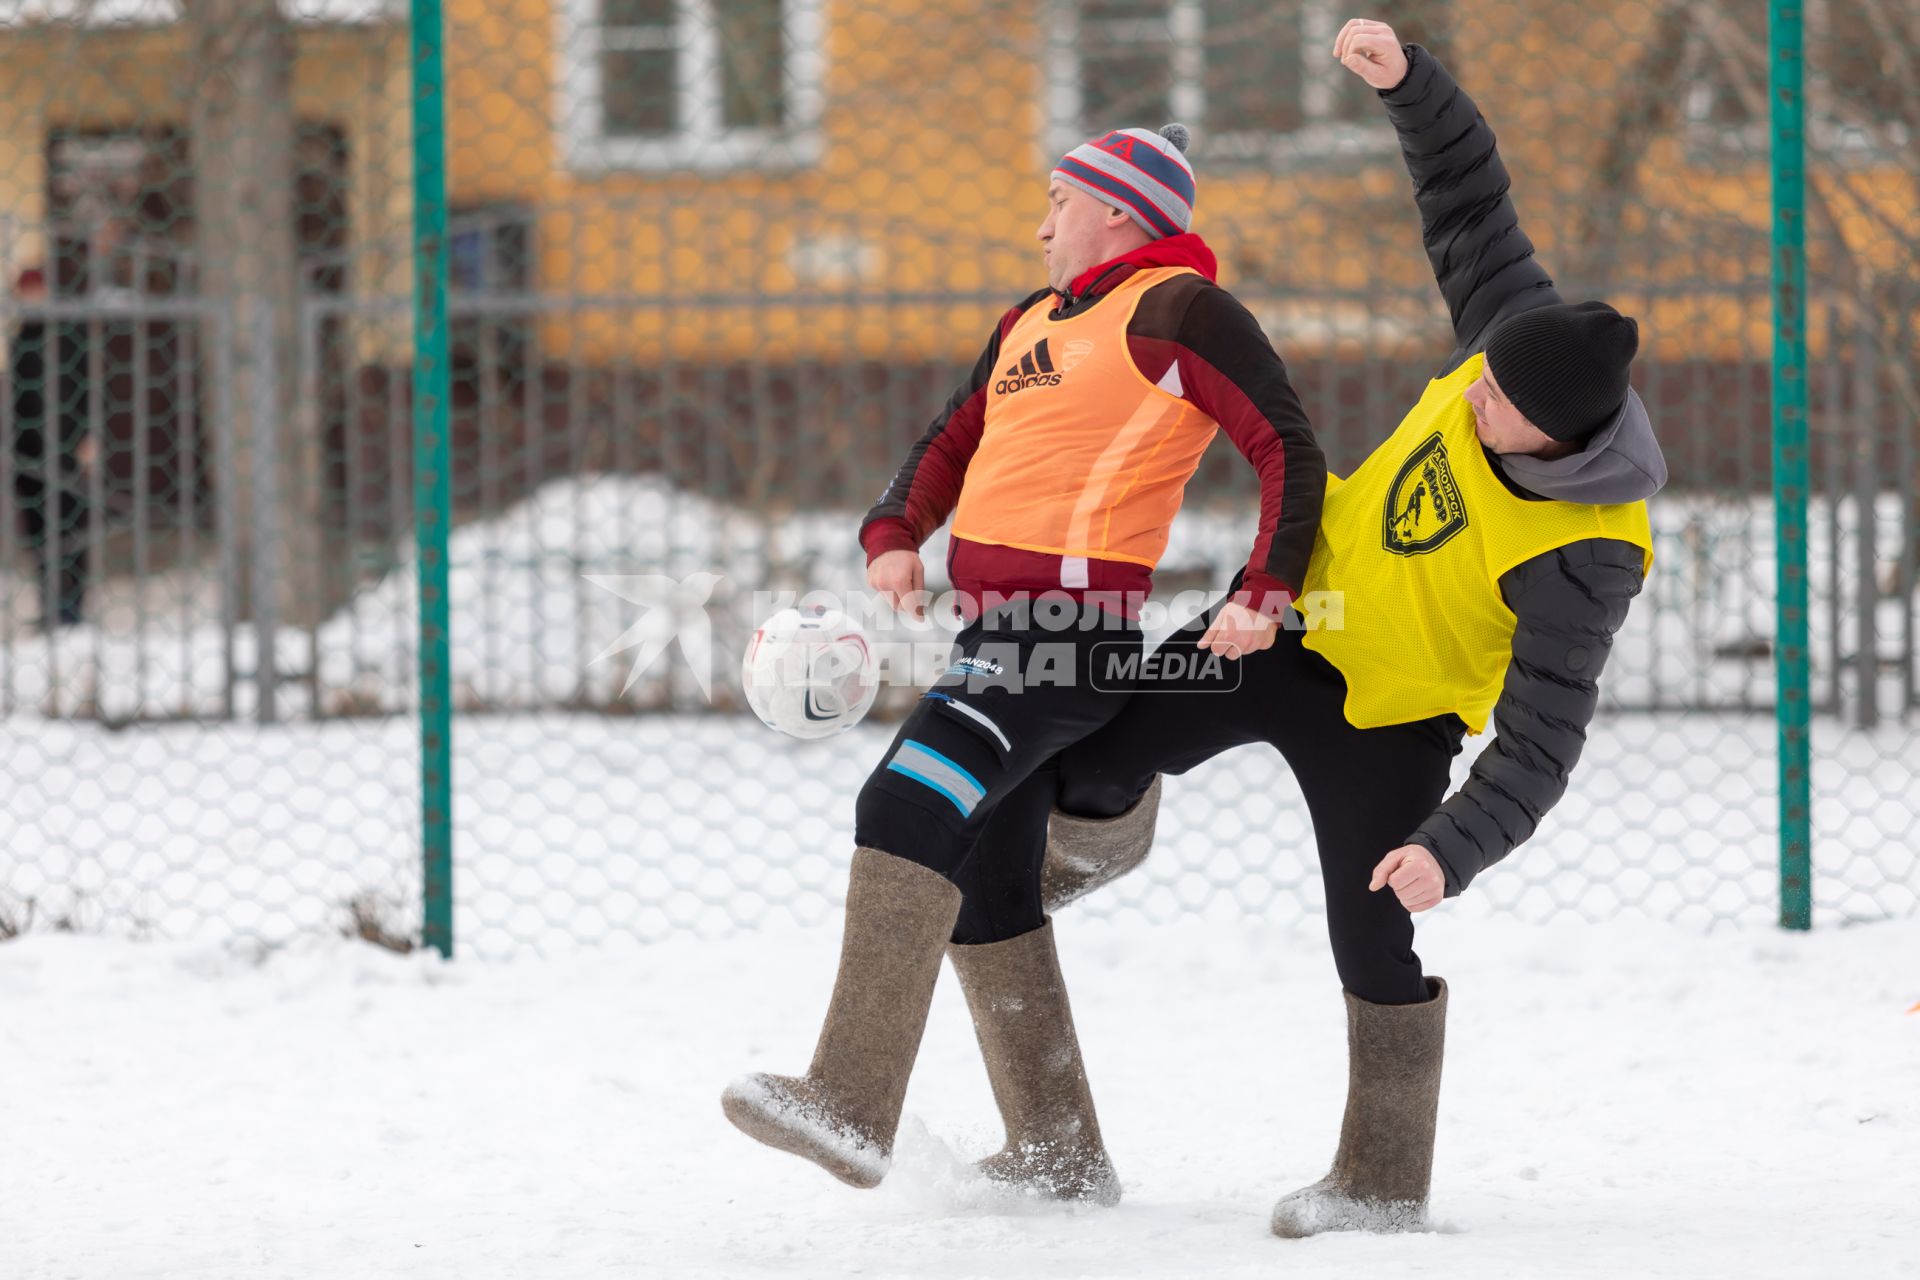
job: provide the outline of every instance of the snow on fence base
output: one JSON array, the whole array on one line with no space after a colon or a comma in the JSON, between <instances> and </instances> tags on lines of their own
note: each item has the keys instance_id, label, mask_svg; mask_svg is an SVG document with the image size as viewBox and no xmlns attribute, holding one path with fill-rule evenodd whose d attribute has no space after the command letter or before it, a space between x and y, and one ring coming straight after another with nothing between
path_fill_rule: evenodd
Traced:
<instances>
[{"instance_id":1,"label":"snow on fence base","mask_svg":"<svg viewBox=\"0 0 1920 1280\"><path fill-rule=\"evenodd\" d=\"M549 716L464 718L455 739L455 929L463 955L500 956L736 934L778 924L828 922L843 895L855 793L889 740L886 726L864 726L826 744L784 740L748 716ZM396 718L275 727L171 725L117 733L82 724L48 724L10 764L13 789L0 820L0 888L53 909L74 900L108 932L275 945L352 926L352 901L373 892L417 925L420 866L413 724ZM1596 726L1571 791L1530 843L1481 877L1448 912L1535 921L1646 916L1701 928L1771 921L1778 901L1770 721L1762 717L1613 714ZM1140 870L1074 908L1094 917L1170 922L1190 916L1289 923L1318 917L1323 900L1305 805L1276 752L1249 746L1169 781L1155 849ZM1920 793L1920 757L1898 751L1898 726L1867 734L1819 725L1814 849L1816 925L1912 916L1920 911L1920 851L1902 836L1905 798Z\"/></svg>"}]
</instances>

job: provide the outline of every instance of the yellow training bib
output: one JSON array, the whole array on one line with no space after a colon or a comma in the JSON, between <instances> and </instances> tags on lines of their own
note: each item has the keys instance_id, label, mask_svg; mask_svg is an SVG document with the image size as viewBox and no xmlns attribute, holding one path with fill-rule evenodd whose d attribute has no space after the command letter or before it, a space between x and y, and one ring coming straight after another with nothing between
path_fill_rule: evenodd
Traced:
<instances>
[{"instance_id":1,"label":"yellow training bib","mask_svg":"<svg viewBox=\"0 0 1920 1280\"><path fill-rule=\"evenodd\" d=\"M1339 592L1341 627L1309 630L1303 642L1338 668L1347 681L1346 718L1359 729L1404 723L1453 712L1476 734L1483 732L1504 683L1516 619L1498 590L1500 576L1525 561L1572 542L1599 537L1641 546L1651 567L1652 539L1646 503L1595 505L1518 498L1501 482L1477 437L1472 409L1462 394L1480 375L1485 357L1476 355L1446 377L1434 380L1391 437L1344 480L1331 476L1304 592Z\"/></svg>"}]
</instances>

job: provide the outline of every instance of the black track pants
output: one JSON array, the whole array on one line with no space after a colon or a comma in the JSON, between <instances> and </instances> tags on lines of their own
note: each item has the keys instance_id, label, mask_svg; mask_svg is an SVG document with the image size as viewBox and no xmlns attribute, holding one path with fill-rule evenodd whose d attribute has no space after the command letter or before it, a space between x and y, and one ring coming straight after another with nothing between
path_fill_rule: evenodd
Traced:
<instances>
[{"instance_id":1,"label":"black track pants","mask_svg":"<svg viewBox=\"0 0 1920 1280\"><path fill-rule=\"evenodd\" d=\"M1095 817L1114 816L1131 806L1157 773L1180 774L1232 747L1263 741L1279 749L1303 791L1314 828L1325 888L1328 925L1337 968L1344 986L1362 999L1381 1004L1418 1003L1428 999L1409 915L1389 888L1367 889L1373 869L1388 852L1402 845L1443 800L1465 727L1452 715L1362 731L1344 718L1345 680L1334 667L1302 645L1303 631L1282 629L1273 646L1236 663L1217 664L1220 674L1192 673L1161 680L1143 678L1120 716L1062 753L1058 807L1069 813ZM1155 657L1202 656L1196 647L1218 607L1165 640ZM1286 840L1290 833L1275 832L1270 841Z\"/></svg>"},{"instance_id":2,"label":"black track pants","mask_svg":"<svg viewBox=\"0 0 1920 1280\"><path fill-rule=\"evenodd\" d=\"M923 865L956 882L967 896L954 939L968 943L1003 940L1039 927L1039 877L1047 817L1055 801L1057 773L1046 766L1061 751L1109 722L1124 708L1131 693L1129 659L1138 663L1142 643L1138 627L1088 605L1065 602L1063 609L1018 605L988 613L959 633L953 666L924 694L858 795L855 818L855 842Z\"/></svg>"}]
</instances>

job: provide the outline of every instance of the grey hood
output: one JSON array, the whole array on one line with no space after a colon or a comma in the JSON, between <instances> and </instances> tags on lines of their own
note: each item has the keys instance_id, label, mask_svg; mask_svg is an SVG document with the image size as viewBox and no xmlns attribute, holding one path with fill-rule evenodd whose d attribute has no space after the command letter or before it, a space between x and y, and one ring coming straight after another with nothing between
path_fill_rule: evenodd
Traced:
<instances>
[{"instance_id":1,"label":"grey hood","mask_svg":"<svg viewBox=\"0 0 1920 1280\"><path fill-rule=\"evenodd\" d=\"M1621 410L1608 425L1593 435L1580 452L1551 461L1523 454L1498 454L1494 460L1515 484L1546 499L1596 505L1617 504L1646 500L1667 484L1668 469L1645 406L1631 388Z\"/></svg>"}]
</instances>

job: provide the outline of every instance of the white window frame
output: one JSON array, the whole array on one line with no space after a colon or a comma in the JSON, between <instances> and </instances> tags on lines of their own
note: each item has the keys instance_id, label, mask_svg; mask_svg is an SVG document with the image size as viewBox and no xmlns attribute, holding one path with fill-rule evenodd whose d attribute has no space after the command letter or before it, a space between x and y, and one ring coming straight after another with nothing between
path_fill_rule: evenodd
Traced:
<instances>
[{"instance_id":1,"label":"white window frame","mask_svg":"<svg viewBox=\"0 0 1920 1280\"><path fill-rule=\"evenodd\" d=\"M603 39L602 0L560 0L556 7L558 62L554 108L556 133L568 168L577 172L697 170L706 171L786 169L816 164L822 151L824 0L783 0L785 101L790 122L783 128L729 128L722 123L723 98L719 38L712 0L676 0L675 13L683 73L678 89L677 113L684 127L661 136L611 136L606 132L601 57L607 46Z\"/></svg>"},{"instance_id":2,"label":"white window frame","mask_svg":"<svg viewBox=\"0 0 1920 1280\"><path fill-rule=\"evenodd\" d=\"M1396 137L1383 111L1377 124L1328 119L1337 100L1339 77L1351 74L1328 57L1311 57L1313 48L1331 49L1349 7L1340 0L1304 0L1302 19L1302 113L1307 123L1285 132L1221 129L1206 119L1205 59L1205 0L1170 0L1167 25L1172 120L1192 125L1201 136L1207 162L1277 164L1351 157L1373 158L1399 155ZM1155 122L1083 120L1080 0L1051 0L1047 54L1047 127L1042 149L1051 159L1085 140L1090 133L1130 124L1154 127ZM1158 31L1158 21L1146 20Z\"/></svg>"}]
</instances>

